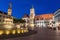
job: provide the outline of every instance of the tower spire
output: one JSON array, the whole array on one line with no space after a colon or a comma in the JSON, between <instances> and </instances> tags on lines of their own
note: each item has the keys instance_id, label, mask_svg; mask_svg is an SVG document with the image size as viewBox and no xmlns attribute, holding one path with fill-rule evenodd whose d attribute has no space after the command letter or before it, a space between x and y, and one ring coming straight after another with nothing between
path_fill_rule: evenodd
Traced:
<instances>
[{"instance_id":1,"label":"tower spire","mask_svg":"<svg viewBox=\"0 0 60 40\"><path fill-rule=\"evenodd\" d=\"M35 10L32 4L32 8L30 10L30 15L33 15L33 19L35 15Z\"/></svg>"},{"instance_id":2,"label":"tower spire","mask_svg":"<svg viewBox=\"0 0 60 40\"><path fill-rule=\"evenodd\" d=\"M10 2L9 5L8 11L8 15L10 15L11 17L12 11L12 2Z\"/></svg>"},{"instance_id":3,"label":"tower spire","mask_svg":"<svg viewBox=\"0 0 60 40\"><path fill-rule=\"evenodd\" d=\"M12 2L9 3L9 8L12 8Z\"/></svg>"}]
</instances>

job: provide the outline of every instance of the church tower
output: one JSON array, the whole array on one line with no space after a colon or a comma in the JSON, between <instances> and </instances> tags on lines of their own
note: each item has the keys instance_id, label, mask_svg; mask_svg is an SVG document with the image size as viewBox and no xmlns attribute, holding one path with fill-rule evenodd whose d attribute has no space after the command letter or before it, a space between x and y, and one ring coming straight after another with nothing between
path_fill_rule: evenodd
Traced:
<instances>
[{"instance_id":1,"label":"church tower","mask_svg":"<svg viewBox=\"0 0 60 40\"><path fill-rule=\"evenodd\" d=\"M34 19L35 15L35 10L33 6L32 7L30 10L30 19Z\"/></svg>"},{"instance_id":2,"label":"church tower","mask_svg":"<svg viewBox=\"0 0 60 40\"><path fill-rule=\"evenodd\" d=\"M10 1L8 11L8 15L11 16L12 12L12 3Z\"/></svg>"},{"instance_id":3,"label":"church tower","mask_svg":"<svg viewBox=\"0 0 60 40\"><path fill-rule=\"evenodd\" d=\"M35 14L35 10L33 6L32 7L30 10L30 27L34 28L34 22Z\"/></svg>"}]
</instances>

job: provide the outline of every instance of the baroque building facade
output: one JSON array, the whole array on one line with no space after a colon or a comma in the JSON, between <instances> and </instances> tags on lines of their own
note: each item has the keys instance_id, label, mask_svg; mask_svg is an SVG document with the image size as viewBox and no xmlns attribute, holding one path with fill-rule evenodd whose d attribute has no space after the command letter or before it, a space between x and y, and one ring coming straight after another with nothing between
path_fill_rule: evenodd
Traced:
<instances>
[{"instance_id":1,"label":"baroque building facade","mask_svg":"<svg viewBox=\"0 0 60 40\"><path fill-rule=\"evenodd\" d=\"M10 2L8 10L8 13L7 13L0 11L0 27L3 28L7 29L11 29L13 25L13 16L11 16L12 12L12 4Z\"/></svg>"}]
</instances>

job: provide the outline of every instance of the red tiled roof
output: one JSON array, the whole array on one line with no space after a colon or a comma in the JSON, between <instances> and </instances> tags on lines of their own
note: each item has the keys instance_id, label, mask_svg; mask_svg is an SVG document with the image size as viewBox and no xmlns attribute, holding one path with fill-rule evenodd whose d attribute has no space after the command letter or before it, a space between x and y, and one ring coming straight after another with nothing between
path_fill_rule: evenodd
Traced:
<instances>
[{"instance_id":1,"label":"red tiled roof","mask_svg":"<svg viewBox=\"0 0 60 40\"><path fill-rule=\"evenodd\" d=\"M35 16L35 19L47 19L45 20L53 19L51 18L55 15L53 14L41 14L43 15L39 15Z\"/></svg>"}]
</instances>

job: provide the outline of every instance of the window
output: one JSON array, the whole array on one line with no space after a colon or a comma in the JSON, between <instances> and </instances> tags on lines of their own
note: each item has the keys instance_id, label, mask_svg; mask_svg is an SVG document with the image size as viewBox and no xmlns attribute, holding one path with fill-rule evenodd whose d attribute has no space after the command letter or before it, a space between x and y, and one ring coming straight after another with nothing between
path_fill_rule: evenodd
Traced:
<instances>
[{"instance_id":1,"label":"window","mask_svg":"<svg viewBox=\"0 0 60 40\"><path fill-rule=\"evenodd\" d=\"M52 21L53 24L55 24L55 21Z\"/></svg>"},{"instance_id":2,"label":"window","mask_svg":"<svg viewBox=\"0 0 60 40\"><path fill-rule=\"evenodd\" d=\"M60 17L60 13L59 15L55 16L56 17Z\"/></svg>"},{"instance_id":3,"label":"window","mask_svg":"<svg viewBox=\"0 0 60 40\"><path fill-rule=\"evenodd\" d=\"M60 11L57 11L55 14L55 15L59 13L60 13Z\"/></svg>"}]
</instances>

